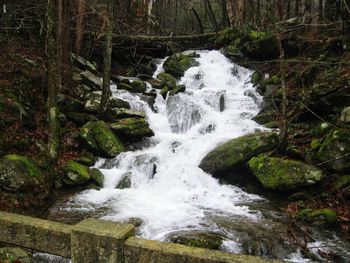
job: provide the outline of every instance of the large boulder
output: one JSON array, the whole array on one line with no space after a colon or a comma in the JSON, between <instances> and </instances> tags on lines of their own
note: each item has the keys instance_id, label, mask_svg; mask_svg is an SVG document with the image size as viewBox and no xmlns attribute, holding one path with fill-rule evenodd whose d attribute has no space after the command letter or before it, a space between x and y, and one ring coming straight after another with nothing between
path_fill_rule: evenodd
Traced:
<instances>
[{"instance_id":1,"label":"large boulder","mask_svg":"<svg viewBox=\"0 0 350 263\"><path fill-rule=\"evenodd\" d=\"M326 135L321 144L317 153L317 156L321 162L324 162L327 167L332 170L339 172L345 172L350 171L350 133L348 129L335 129Z\"/></svg>"},{"instance_id":2,"label":"large boulder","mask_svg":"<svg viewBox=\"0 0 350 263\"><path fill-rule=\"evenodd\" d=\"M80 131L80 135L81 137L89 147L93 151L103 156L110 157L114 157L125 150L125 148L123 144L120 140L107 125L104 121L98 121L96 122L89 122L82 127Z\"/></svg>"},{"instance_id":3,"label":"large boulder","mask_svg":"<svg viewBox=\"0 0 350 263\"><path fill-rule=\"evenodd\" d=\"M66 174L65 183L68 185L82 185L90 181L89 169L87 166L80 164L77 162L70 160L65 164L65 165L64 169Z\"/></svg>"},{"instance_id":4,"label":"large boulder","mask_svg":"<svg viewBox=\"0 0 350 263\"><path fill-rule=\"evenodd\" d=\"M5 155L0 161L0 187L7 191L14 192L32 192L36 190L41 188L43 184L43 177L34 163L26 157L18 155Z\"/></svg>"},{"instance_id":5,"label":"large boulder","mask_svg":"<svg viewBox=\"0 0 350 263\"><path fill-rule=\"evenodd\" d=\"M103 83L102 78L99 77L95 75L91 72L87 70L85 71L80 73L80 75L82 79L84 84L85 84L89 87L94 90L102 90L102 87Z\"/></svg>"},{"instance_id":6,"label":"large boulder","mask_svg":"<svg viewBox=\"0 0 350 263\"><path fill-rule=\"evenodd\" d=\"M243 136L232 140L218 147L205 156L205 157L198 166L206 172L214 175L228 171L235 168L238 165L243 163L247 161L251 158L260 154L271 150L275 148L279 142L277 133L269 132L261 132Z\"/></svg>"},{"instance_id":7,"label":"large boulder","mask_svg":"<svg viewBox=\"0 0 350 263\"><path fill-rule=\"evenodd\" d=\"M175 88L177 83L176 79L170 74L165 72L161 72L163 73L159 73L157 77L162 83L159 87L161 89L165 87L165 86L171 89Z\"/></svg>"},{"instance_id":8,"label":"large boulder","mask_svg":"<svg viewBox=\"0 0 350 263\"><path fill-rule=\"evenodd\" d=\"M153 131L150 128L147 122L144 118L124 118L126 119L121 119L115 122L110 125L111 129L117 133L119 135L127 137L135 137L139 138L146 137L150 137L154 135Z\"/></svg>"},{"instance_id":9,"label":"large boulder","mask_svg":"<svg viewBox=\"0 0 350 263\"><path fill-rule=\"evenodd\" d=\"M323 179L324 175L321 170L314 166L303 163L298 161L282 159L283 158L270 157L263 155L259 155L261 156L253 157L248 163L249 167L253 173L263 186L264 188L272 190L292 190L312 185L317 183Z\"/></svg>"},{"instance_id":10,"label":"large boulder","mask_svg":"<svg viewBox=\"0 0 350 263\"><path fill-rule=\"evenodd\" d=\"M197 65L197 64L194 57L190 55L186 55L181 53L177 53L167 58L163 65L164 71L172 75L177 78L181 78L184 74L186 70L187 70L191 67Z\"/></svg>"}]
</instances>

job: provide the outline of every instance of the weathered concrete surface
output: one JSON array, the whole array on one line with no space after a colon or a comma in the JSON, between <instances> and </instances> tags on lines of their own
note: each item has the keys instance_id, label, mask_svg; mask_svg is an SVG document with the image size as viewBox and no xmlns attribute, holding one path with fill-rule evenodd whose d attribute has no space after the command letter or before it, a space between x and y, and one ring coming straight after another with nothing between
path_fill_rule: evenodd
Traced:
<instances>
[{"instance_id":1,"label":"weathered concrete surface","mask_svg":"<svg viewBox=\"0 0 350 263\"><path fill-rule=\"evenodd\" d=\"M0 241L3 242L37 250L65 257L70 257L71 251L71 232L72 228L71 226L59 223L25 216L3 212L0 212Z\"/></svg>"},{"instance_id":2,"label":"weathered concrete surface","mask_svg":"<svg viewBox=\"0 0 350 263\"><path fill-rule=\"evenodd\" d=\"M124 241L130 236L134 235L134 226L127 224L119 224L112 222L95 219L87 219L76 225L74 227L72 231L71 244L71 255L74 263L92 263L101 262L111 263L124 262Z\"/></svg>"},{"instance_id":3,"label":"weathered concrete surface","mask_svg":"<svg viewBox=\"0 0 350 263\"><path fill-rule=\"evenodd\" d=\"M271 261L252 256L233 254L225 253L217 251L199 248L189 247L181 245L168 243L164 243L156 241L151 241L133 237L129 237L125 242L124 247L125 263L176 263L180 262L193 263L245 263L263 263L272 262L276 263L281 261Z\"/></svg>"}]
</instances>

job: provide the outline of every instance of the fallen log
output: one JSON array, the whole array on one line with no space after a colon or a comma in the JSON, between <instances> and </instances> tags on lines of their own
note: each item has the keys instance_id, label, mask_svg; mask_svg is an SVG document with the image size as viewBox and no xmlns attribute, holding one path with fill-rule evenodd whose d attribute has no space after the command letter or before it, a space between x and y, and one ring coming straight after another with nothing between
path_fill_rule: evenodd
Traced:
<instances>
[{"instance_id":1,"label":"fallen log","mask_svg":"<svg viewBox=\"0 0 350 263\"><path fill-rule=\"evenodd\" d=\"M172 36L174 35L168 36L151 36L141 35L137 36L119 35L114 35L112 39L119 40L139 42L146 42L150 41L165 42L169 41L173 42L180 41L188 41L205 40L216 35L216 33L205 33L207 34L190 35Z\"/></svg>"}]
</instances>

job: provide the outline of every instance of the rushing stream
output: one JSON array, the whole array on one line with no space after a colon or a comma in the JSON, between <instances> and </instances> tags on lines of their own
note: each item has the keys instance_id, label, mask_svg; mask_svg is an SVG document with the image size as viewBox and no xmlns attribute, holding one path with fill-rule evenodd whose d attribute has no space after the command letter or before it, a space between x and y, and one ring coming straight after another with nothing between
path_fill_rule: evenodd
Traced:
<instances>
[{"instance_id":1,"label":"rushing stream","mask_svg":"<svg viewBox=\"0 0 350 263\"><path fill-rule=\"evenodd\" d=\"M155 134L135 150L120 154L117 158L110 160L101 159L96 165L103 173L105 177L103 189L97 190L87 190L77 195L69 202L59 208L68 211L98 211L98 215L103 219L117 221L126 221L137 218L142 222L137 234L148 239L167 240L173 235L189 232L206 232L215 233L223 237L222 249L234 253L245 253L289 259L295 262L305 262L293 247L283 243L279 237L286 228L286 218L269 204L269 202L257 195L249 194L241 189L232 185L224 185L210 175L202 171L198 166L201 160L207 153L220 144L238 136L266 129L251 120L258 112L262 99L250 83L251 71L233 64L218 51L200 51L197 59L199 65L189 69L179 82L187 87L185 92L164 99L158 94L153 110L144 100L142 96L117 89L116 85L112 86L113 95L129 102L133 108L145 111L150 125ZM125 177L130 177L132 187L124 189L116 189L116 185ZM161 63L155 75L162 71ZM332 240L337 240L335 236L329 235Z\"/></svg>"}]
</instances>

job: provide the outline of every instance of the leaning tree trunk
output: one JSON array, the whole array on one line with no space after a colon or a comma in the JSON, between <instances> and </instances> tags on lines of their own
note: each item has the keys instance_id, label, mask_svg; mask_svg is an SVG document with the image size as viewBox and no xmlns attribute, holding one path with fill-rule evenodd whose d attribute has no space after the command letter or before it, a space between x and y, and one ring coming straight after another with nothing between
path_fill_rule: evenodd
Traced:
<instances>
[{"instance_id":1,"label":"leaning tree trunk","mask_svg":"<svg viewBox=\"0 0 350 263\"><path fill-rule=\"evenodd\" d=\"M57 100L56 100L58 91L61 84L60 81L60 69L58 63L57 64L58 58L57 53L58 49L57 40L57 13L56 4L58 0L48 0L47 5L47 35L46 39L47 43L47 61L48 83L48 99L47 103L48 111L48 153L50 158L53 162L57 159L58 155L59 147L59 132L58 111Z\"/></svg>"},{"instance_id":2,"label":"leaning tree trunk","mask_svg":"<svg viewBox=\"0 0 350 263\"><path fill-rule=\"evenodd\" d=\"M108 100L110 95L110 74L111 68L112 46L112 41L113 35L112 37L113 29L113 0L107 0L107 22L105 38L104 64L103 73L103 85L101 103L100 108L100 112L102 115L106 112L108 104Z\"/></svg>"}]
</instances>

